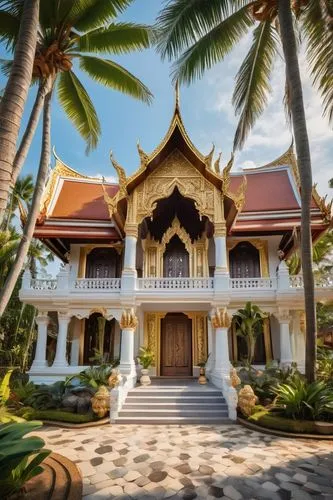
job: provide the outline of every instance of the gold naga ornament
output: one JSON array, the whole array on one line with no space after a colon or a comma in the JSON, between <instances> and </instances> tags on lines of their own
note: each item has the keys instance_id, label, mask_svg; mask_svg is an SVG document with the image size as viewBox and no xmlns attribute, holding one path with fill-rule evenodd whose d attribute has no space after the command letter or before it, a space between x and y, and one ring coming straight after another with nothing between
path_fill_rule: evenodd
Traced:
<instances>
[{"instance_id":1,"label":"gold naga ornament","mask_svg":"<svg viewBox=\"0 0 333 500\"><path fill-rule=\"evenodd\" d=\"M102 418L109 412L110 406L110 394L108 388L105 386L100 386L100 387L96 393L92 398L91 400L92 408L93 412L100 418Z\"/></svg>"},{"instance_id":2,"label":"gold naga ornament","mask_svg":"<svg viewBox=\"0 0 333 500\"><path fill-rule=\"evenodd\" d=\"M111 389L113 389L119 385L122 379L122 377L118 369L117 368L113 368L111 371L111 374L109 378L108 379L108 384Z\"/></svg>"},{"instance_id":3,"label":"gold naga ornament","mask_svg":"<svg viewBox=\"0 0 333 500\"><path fill-rule=\"evenodd\" d=\"M231 324L231 321L227 311L227 307L225 307L222 309L217 308L214 313L211 319L212 323L213 328L229 328Z\"/></svg>"},{"instance_id":4,"label":"gold naga ornament","mask_svg":"<svg viewBox=\"0 0 333 500\"><path fill-rule=\"evenodd\" d=\"M135 315L134 310L132 307L131 309L127 309L123 311L120 322L120 326L122 330L125 329L136 329L138 322L137 316Z\"/></svg>"},{"instance_id":5,"label":"gold naga ornament","mask_svg":"<svg viewBox=\"0 0 333 500\"><path fill-rule=\"evenodd\" d=\"M230 371L230 378L231 386L235 388L239 386L241 384L241 380L238 375L237 372L236 368L232 368Z\"/></svg>"},{"instance_id":6,"label":"gold naga ornament","mask_svg":"<svg viewBox=\"0 0 333 500\"><path fill-rule=\"evenodd\" d=\"M247 416L248 418L252 413L254 408L257 402L257 397L254 393L253 389L250 385L246 385L239 391L238 396L238 405L243 415Z\"/></svg>"}]
</instances>

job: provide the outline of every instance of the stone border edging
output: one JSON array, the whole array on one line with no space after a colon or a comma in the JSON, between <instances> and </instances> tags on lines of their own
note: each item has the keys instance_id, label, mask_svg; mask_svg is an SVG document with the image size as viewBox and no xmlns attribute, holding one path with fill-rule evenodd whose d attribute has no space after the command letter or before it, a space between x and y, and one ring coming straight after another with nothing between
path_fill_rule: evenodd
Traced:
<instances>
[{"instance_id":1,"label":"stone border edging","mask_svg":"<svg viewBox=\"0 0 333 500\"><path fill-rule=\"evenodd\" d=\"M315 434L294 433L282 431L276 430L278 429L273 429L255 424L239 417L237 417L237 423L252 430L264 433L264 434L275 435L283 437L301 439L310 439L329 440L333 441L333 435Z\"/></svg>"},{"instance_id":2,"label":"stone border edging","mask_svg":"<svg viewBox=\"0 0 333 500\"><path fill-rule=\"evenodd\" d=\"M81 428L86 428L99 426L109 424L111 425L109 416L108 417L95 421L83 423L76 423L78 424L67 422L63 422L44 419L37 419L43 423L43 425L47 425L54 426L62 428L70 428L74 429Z\"/></svg>"}]
</instances>

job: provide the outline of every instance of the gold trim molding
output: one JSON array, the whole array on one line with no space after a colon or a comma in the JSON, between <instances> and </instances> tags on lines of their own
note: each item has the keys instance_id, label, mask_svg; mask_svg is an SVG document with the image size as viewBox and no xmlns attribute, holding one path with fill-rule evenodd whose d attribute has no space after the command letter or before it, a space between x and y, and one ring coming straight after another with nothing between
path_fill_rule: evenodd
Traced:
<instances>
[{"instance_id":1,"label":"gold trim molding","mask_svg":"<svg viewBox=\"0 0 333 500\"><path fill-rule=\"evenodd\" d=\"M269 277L269 269L268 248L268 244L267 240L257 239L248 239L244 239L228 240L227 239L228 261L228 266L230 270L230 251L234 248L240 243L245 242L249 243L255 247L259 252L260 265L260 269L261 277Z\"/></svg>"}]
</instances>

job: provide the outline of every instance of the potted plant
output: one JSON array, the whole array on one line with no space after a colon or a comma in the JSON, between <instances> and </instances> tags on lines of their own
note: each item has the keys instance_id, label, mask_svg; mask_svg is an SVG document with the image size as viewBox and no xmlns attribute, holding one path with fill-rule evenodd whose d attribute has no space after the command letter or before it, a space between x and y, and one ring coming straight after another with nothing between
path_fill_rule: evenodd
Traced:
<instances>
[{"instance_id":1,"label":"potted plant","mask_svg":"<svg viewBox=\"0 0 333 500\"><path fill-rule=\"evenodd\" d=\"M198 363L198 365L200 368L200 372L199 376L198 381L200 385L204 385L207 384L206 371L206 365L209 358L210 354L209 354L206 360L206 361Z\"/></svg>"},{"instance_id":2,"label":"potted plant","mask_svg":"<svg viewBox=\"0 0 333 500\"><path fill-rule=\"evenodd\" d=\"M151 350L147 347L142 346L141 348L140 346L140 355L138 358L138 360L141 366L142 366L141 373L140 383L143 385L149 385L151 384L151 380L149 376L149 369L152 364L154 360L154 355Z\"/></svg>"}]
</instances>

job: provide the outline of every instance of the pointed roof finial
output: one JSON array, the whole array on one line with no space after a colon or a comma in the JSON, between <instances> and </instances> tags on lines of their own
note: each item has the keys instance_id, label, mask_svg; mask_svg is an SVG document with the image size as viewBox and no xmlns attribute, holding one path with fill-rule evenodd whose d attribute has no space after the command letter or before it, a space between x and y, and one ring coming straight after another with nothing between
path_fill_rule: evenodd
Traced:
<instances>
[{"instance_id":1,"label":"pointed roof finial","mask_svg":"<svg viewBox=\"0 0 333 500\"><path fill-rule=\"evenodd\" d=\"M175 85L175 112L180 111L180 98L179 85L179 81L177 78Z\"/></svg>"}]
</instances>

